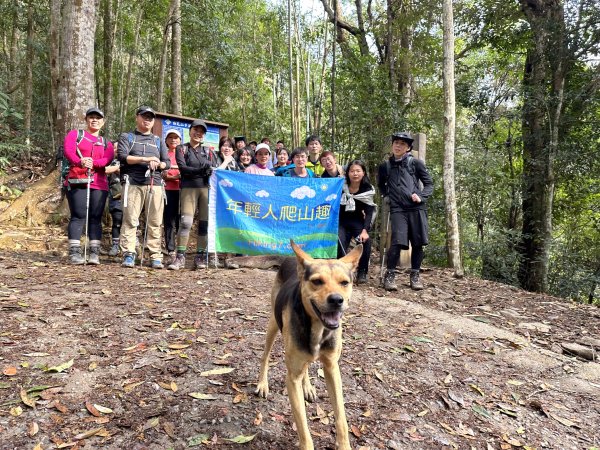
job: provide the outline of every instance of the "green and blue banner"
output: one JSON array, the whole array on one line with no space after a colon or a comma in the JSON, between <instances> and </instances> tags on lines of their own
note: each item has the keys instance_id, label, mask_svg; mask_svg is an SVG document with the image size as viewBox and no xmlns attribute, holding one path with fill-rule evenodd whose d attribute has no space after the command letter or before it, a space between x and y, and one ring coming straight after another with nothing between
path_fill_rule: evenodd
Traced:
<instances>
[{"instance_id":1,"label":"green and blue banner","mask_svg":"<svg viewBox=\"0 0 600 450\"><path fill-rule=\"evenodd\" d=\"M337 258L339 206L343 182L343 178L294 178L262 176L222 170L215 170L211 178L211 188L209 204L209 252L234 253L248 255L275 254L282 255L293 255L290 243L290 238L314 258Z\"/></svg>"}]
</instances>

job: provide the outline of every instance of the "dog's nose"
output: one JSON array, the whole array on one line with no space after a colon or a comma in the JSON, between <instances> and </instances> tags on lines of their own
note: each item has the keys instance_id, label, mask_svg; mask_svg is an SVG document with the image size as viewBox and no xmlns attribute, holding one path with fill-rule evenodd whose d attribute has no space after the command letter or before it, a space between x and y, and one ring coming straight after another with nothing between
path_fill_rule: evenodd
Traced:
<instances>
[{"instance_id":1,"label":"dog's nose","mask_svg":"<svg viewBox=\"0 0 600 450\"><path fill-rule=\"evenodd\" d=\"M343 296L337 293L335 293L328 296L327 301L329 305L338 307L342 305L344 301L344 300Z\"/></svg>"}]
</instances>

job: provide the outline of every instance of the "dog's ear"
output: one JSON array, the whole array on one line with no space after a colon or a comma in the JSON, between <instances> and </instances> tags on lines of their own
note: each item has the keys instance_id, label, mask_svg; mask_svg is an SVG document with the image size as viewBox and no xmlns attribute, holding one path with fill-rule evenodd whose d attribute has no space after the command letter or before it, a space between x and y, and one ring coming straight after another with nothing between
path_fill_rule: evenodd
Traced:
<instances>
[{"instance_id":1,"label":"dog's ear","mask_svg":"<svg viewBox=\"0 0 600 450\"><path fill-rule=\"evenodd\" d=\"M293 250L299 262L304 263L304 261L312 261L313 259L309 254L305 252L291 239L290 238L290 243Z\"/></svg>"},{"instance_id":2,"label":"dog's ear","mask_svg":"<svg viewBox=\"0 0 600 450\"><path fill-rule=\"evenodd\" d=\"M340 259L341 262L347 263L352 265L352 271L356 270L358 263L363 251L363 245L359 244L350 252Z\"/></svg>"}]
</instances>

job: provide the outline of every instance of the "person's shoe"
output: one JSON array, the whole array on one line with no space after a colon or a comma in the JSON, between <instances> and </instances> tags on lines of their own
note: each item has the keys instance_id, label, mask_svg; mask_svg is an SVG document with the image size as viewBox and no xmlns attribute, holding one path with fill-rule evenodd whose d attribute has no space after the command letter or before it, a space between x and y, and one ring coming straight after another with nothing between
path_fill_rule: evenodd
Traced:
<instances>
[{"instance_id":1,"label":"person's shoe","mask_svg":"<svg viewBox=\"0 0 600 450\"><path fill-rule=\"evenodd\" d=\"M69 251L69 260L70 264L75 265L82 265L86 262L82 255L82 251L81 246L77 245L73 245L75 246L70 246Z\"/></svg>"},{"instance_id":2,"label":"person's shoe","mask_svg":"<svg viewBox=\"0 0 600 450\"><path fill-rule=\"evenodd\" d=\"M123 267L133 268L135 265L135 253L131 252L125 252L122 264L122 268Z\"/></svg>"},{"instance_id":3,"label":"person's shoe","mask_svg":"<svg viewBox=\"0 0 600 450\"><path fill-rule=\"evenodd\" d=\"M152 259L151 261L151 265L150 265L152 269L163 269L164 267L160 259Z\"/></svg>"},{"instance_id":4,"label":"person's shoe","mask_svg":"<svg viewBox=\"0 0 600 450\"><path fill-rule=\"evenodd\" d=\"M109 256L113 257L118 256L120 250L119 245L118 243L114 243L114 241L109 251L108 252L108 256Z\"/></svg>"},{"instance_id":5,"label":"person's shoe","mask_svg":"<svg viewBox=\"0 0 600 450\"><path fill-rule=\"evenodd\" d=\"M201 269L206 269L207 265L206 264L207 257L206 259L206 253L202 252L201 252L197 254L196 255L194 259L194 267L193 265L194 270Z\"/></svg>"},{"instance_id":6,"label":"person's shoe","mask_svg":"<svg viewBox=\"0 0 600 450\"><path fill-rule=\"evenodd\" d=\"M176 259L177 253L174 251L170 252L168 252L167 257L167 262L166 264L167 266L173 263Z\"/></svg>"},{"instance_id":7,"label":"person's shoe","mask_svg":"<svg viewBox=\"0 0 600 450\"><path fill-rule=\"evenodd\" d=\"M212 268L224 268L224 265L220 260L218 256L219 255L213 254L210 259L210 262L209 267Z\"/></svg>"},{"instance_id":8,"label":"person's shoe","mask_svg":"<svg viewBox=\"0 0 600 450\"><path fill-rule=\"evenodd\" d=\"M239 264L236 263L226 259L224 264L225 268L230 269L238 269L240 268Z\"/></svg>"},{"instance_id":9,"label":"person's shoe","mask_svg":"<svg viewBox=\"0 0 600 450\"><path fill-rule=\"evenodd\" d=\"M387 291L397 291L397 286L395 282L395 272L392 270L387 270L387 271L384 278L384 289Z\"/></svg>"},{"instance_id":10,"label":"person's shoe","mask_svg":"<svg viewBox=\"0 0 600 450\"><path fill-rule=\"evenodd\" d=\"M359 271L357 274L356 282L357 286L359 284L363 284L367 283L368 279L367 272L365 271Z\"/></svg>"},{"instance_id":11,"label":"person's shoe","mask_svg":"<svg viewBox=\"0 0 600 450\"><path fill-rule=\"evenodd\" d=\"M185 266L185 254L183 253L177 253L174 260L167 267L168 270L179 270L184 268Z\"/></svg>"},{"instance_id":12,"label":"person's shoe","mask_svg":"<svg viewBox=\"0 0 600 450\"><path fill-rule=\"evenodd\" d=\"M98 265L100 264L99 255L100 251L100 247L98 246L91 246L90 248L90 252L88 260L88 264L93 265Z\"/></svg>"},{"instance_id":13,"label":"person's shoe","mask_svg":"<svg viewBox=\"0 0 600 450\"><path fill-rule=\"evenodd\" d=\"M420 280L419 271L417 270L412 270L410 276L410 285L411 289L416 290L423 290L424 286Z\"/></svg>"}]
</instances>

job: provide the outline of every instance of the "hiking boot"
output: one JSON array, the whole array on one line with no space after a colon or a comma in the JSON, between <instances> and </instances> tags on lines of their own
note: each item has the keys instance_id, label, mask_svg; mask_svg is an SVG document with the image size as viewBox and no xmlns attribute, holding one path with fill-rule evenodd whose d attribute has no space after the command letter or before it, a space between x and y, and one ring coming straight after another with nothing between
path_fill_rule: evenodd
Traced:
<instances>
[{"instance_id":1,"label":"hiking boot","mask_svg":"<svg viewBox=\"0 0 600 450\"><path fill-rule=\"evenodd\" d=\"M209 267L212 268L224 268L224 265L220 260L217 254L213 254L211 258L210 257L210 262Z\"/></svg>"},{"instance_id":2,"label":"hiking boot","mask_svg":"<svg viewBox=\"0 0 600 450\"><path fill-rule=\"evenodd\" d=\"M424 286L420 280L419 271L420 270L412 270L410 276L410 285L411 289L416 290L423 290Z\"/></svg>"},{"instance_id":3,"label":"hiking boot","mask_svg":"<svg viewBox=\"0 0 600 450\"><path fill-rule=\"evenodd\" d=\"M194 259L194 264L193 268L194 270L201 269L206 269L207 265L206 264L207 260L206 253L202 252L201 252L197 254L196 255Z\"/></svg>"},{"instance_id":4,"label":"hiking boot","mask_svg":"<svg viewBox=\"0 0 600 450\"><path fill-rule=\"evenodd\" d=\"M100 247L98 246L90 246L90 251L88 260L88 264L93 265L99 265L100 263L99 257L100 251Z\"/></svg>"},{"instance_id":5,"label":"hiking boot","mask_svg":"<svg viewBox=\"0 0 600 450\"><path fill-rule=\"evenodd\" d=\"M153 269L163 269L164 267L160 259L152 259L151 262L150 267Z\"/></svg>"},{"instance_id":6,"label":"hiking boot","mask_svg":"<svg viewBox=\"0 0 600 450\"><path fill-rule=\"evenodd\" d=\"M171 251L173 252L168 252L167 257L167 266L175 262L177 254L175 251Z\"/></svg>"},{"instance_id":7,"label":"hiking boot","mask_svg":"<svg viewBox=\"0 0 600 450\"><path fill-rule=\"evenodd\" d=\"M367 283L368 279L367 272L365 271L359 271L357 274L356 282L357 286L359 284L363 284Z\"/></svg>"},{"instance_id":8,"label":"hiking boot","mask_svg":"<svg viewBox=\"0 0 600 450\"><path fill-rule=\"evenodd\" d=\"M230 269L238 269L240 268L239 264L236 263L226 259L224 264L225 268Z\"/></svg>"},{"instance_id":9,"label":"hiking boot","mask_svg":"<svg viewBox=\"0 0 600 450\"><path fill-rule=\"evenodd\" d=\"M384 289L387 291L397 291L397 286L395 282L395 272L392 270L387 270L387 271L384 278Z\"/></svg>"},{"instance_id":10,"label":"hiking boot","mask_svg":"<svg viewBox=\"0 0 600 450\"><path fill-rule=\"evenodd\" d=\"M122 267L133 268L135 265L135 256L136 254L132 252L125 252L124 257L122 264Z\"/></svg>"},{"instance_id":11,"label":"hiking boot","mask_svg":"<svg viewBox=\"0 0 600 450\"><path fill-rule=\"evenodd\" d=\"M108 252L108 256L109 256L113 257L118 256L120 250L119 245L119 243L116 243L114 241L109 251Z\"/></svg>"},{"instance_id":12,"label":"hiking boot","mask_svg":"<svg viewBox=\"0 0 600 450\"><path fill-rule=\"evenodd\" d=\"M77 245L73 246L70 246L69 251L69 260L70 264L75 265L82 265L86 262L82 255L82 251L81 246Z\"/></svg>"},{"instance_id":13,"label":"hiking boot","mask_svg":"<svg viewBox=\"0 0 600 450\"><path fill-rule=\"evenodd\" d=\"M168 270L179 270L184 268L185 266L185 254L183 253L177 253L174 260L167 267Z\"/></svg>"}]
</instances>

